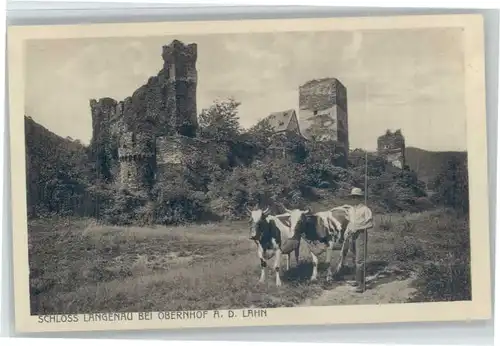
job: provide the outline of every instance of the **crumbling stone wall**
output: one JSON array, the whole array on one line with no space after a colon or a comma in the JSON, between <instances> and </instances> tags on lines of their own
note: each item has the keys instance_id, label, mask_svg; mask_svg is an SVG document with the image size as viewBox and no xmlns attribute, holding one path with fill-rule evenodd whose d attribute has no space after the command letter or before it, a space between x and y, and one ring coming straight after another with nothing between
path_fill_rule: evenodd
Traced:
<instances>
[{"instance_id":1,"label":"crumbling stone wall","mask_svg":"<svg viewBox=\"0 0 500 346\"><path fill-rule=\"evenodd\" d=\"M405 164L405 139L402 133L399 129L392 133L389 129L384 135L378 137L377 142L377 153L381 156L386 160L391 163L396 167L402 169Z\"/></svg>"},{"instance_id":2,"label":"crumbling stone wall","mask_svg":"<svg viewBox=\"0 0 500 346\"><path fill-rule=\"evenodd\" d=\"M178 134L189 137L195 137L198 128L197 115L196 93L197 83L197 72L196 68L197 54L197 44L192 44L184 45L181 41L175 40L169 45L163 46L162 56L164 61L163 71L167 78L167 89L166 108L169 113L169 118L174 120L173 124Z\"/></svg>"},{"instance_id":3,"label":"crumbling stone wall","mask_svg":"<svg viewBox=\"0 0 500 346\"><path fill-rule=\"evenodd\" d=\"M120 182L122 186L130 190L140 190L150 188L154 182L155 158L155 149L154 144L155 142L153 134L146 132L142 133L138 133L130 131L122 134L119 143L118 155L120 164Z\"/></svg>"},{"instance_id":4,"label":"crumbling stone wall","mask_svg":"<svg viewBox=\"0 0 500 346\"><path fill-rule=\"evenodd\" d=\"M106 181L112 181L117 161L117 150L118 144L113 136L112 124L115 120L116 116L117 104L116 100L109 98L102 98L98 100L91 99L90 103L92 122L92 139L90 144L92 161L96 163L96 172L98 179Z\"/></svg>"},{"instance_id":5,"label":"crumbling stone wall","mask_svg":"<svg viewBox=\"0 0 500 346\"><path fill-rule=\"evenodd\" d=\"M137 154L125 154L126 150L121 146L131 142L133 132L134 138L151 137L151 147L155 147L155 137L178 136L195 137L198 128L196 102L197 76L196 66L197 54L197 44L186 45L175 39L171 44L162 47L163 67L156 76L150 77L147 82L122 101L117 101L111 98L105 98L98 100L90 99L93 129L93 142L94 161L99 163L98 175L106 180L118 180L129 186L143 186L142 179L150 174L150 167L144 167L145 172L140 172L136 162L143 162L143 158ZM141 144L135 148L145 151L140 155L151 155ZM168 155L160 151L160 156ZM133 157L141 157L138 161Z\"/></svg>"},{"instance_id":6,"label":"crumbling stone wall","mask_svg":"<svg viewBox=\"0 0 500 346\"><path fill-rule=\"evenodd\" d=\"M337 105L347 111L347 95L345 86L336 78L323 78L309 81L299 87L299 108L302 109L314 110L318 111L330 108L334 105Z\"/></svg>"},{"instance_id":7,"label":"crumbling stone wall","mask_svg":"<svg viewBox=\"0 0 500 346\"><path fill-rule=\"evenodd\" d=\"M204 175L213 168L227 166L229 147L226 145L221 145L212 141L202 139L176 135L178 136L172 136L157 138L156 143L156 159L157 159L155 175L155 182L159 183L176 181L180 177L192 182L197 181L195 184L202 183L198 178Z\"/></svg>"}]
</instances>

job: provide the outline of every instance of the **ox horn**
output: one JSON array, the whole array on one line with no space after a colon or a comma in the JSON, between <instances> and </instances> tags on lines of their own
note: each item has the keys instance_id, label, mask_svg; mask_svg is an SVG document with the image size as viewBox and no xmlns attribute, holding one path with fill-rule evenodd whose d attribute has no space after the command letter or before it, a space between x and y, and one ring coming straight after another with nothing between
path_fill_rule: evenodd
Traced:
<instances>
[{"instance_id":1,"label":"ox horn","mask_svg":"<svg viewBox=\"0 0 500 346\"><path fill-rule=\"evenodd\" d=\"M263 212L264 214L268 214L270 210L269 206L268 208L266 208Z\"/></svg>"}]
</instances>

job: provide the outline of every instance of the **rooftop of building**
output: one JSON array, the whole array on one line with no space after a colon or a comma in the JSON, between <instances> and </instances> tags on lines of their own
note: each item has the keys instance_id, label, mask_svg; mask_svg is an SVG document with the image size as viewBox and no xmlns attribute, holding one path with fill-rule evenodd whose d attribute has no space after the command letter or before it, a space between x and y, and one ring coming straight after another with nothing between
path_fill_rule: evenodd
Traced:
<instances>
[{"instance_id":1,"label":"rooftop of building","mask_svg":"<svg viewBox=\"0 0 500 346\"><path fill-rule=\"evenodd\" d=\"M273 129L274 132L281 132L286 130L289 124L293 117L296 117L296 112L292 109L288 109L290 110L286 110L278 112L274 112L269 115L265 120L267 120L269 124Z\"/></svg>"}]
</instances>

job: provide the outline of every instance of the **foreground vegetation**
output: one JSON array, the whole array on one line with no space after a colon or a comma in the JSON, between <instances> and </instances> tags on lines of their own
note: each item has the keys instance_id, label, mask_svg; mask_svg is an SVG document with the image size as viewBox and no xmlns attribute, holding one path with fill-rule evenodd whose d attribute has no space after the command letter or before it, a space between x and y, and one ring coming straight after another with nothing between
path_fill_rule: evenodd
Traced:
<instances>
[{"instance_id":1,"label":"foreground vegetation","mask_svg":"<svg viewBox=\"0 0 500 346\"><path fill-rule=\"evenodd\" d=\"M33 314L143 311L294 306L342 282L337 282L328 287L321 276L319 283L312 284L307 281L311 272L310 258L305 246L301 247L301 262L298 268L292 258L292 267L288 273L283 269L283 286L276 289L271 270L265 285L258 285L259 267L254 246L247 238L247 223L237 222L171 227L122 227L98 225L92 219L65 219L31 221L29 233L30 257L31 308ZM470 300L468 237L467 222L452 211L440 210L431 212L400 214L388 214L376 217L376 228L370 233L368 275L389 265L400 269L399 278L414 271L418 278L415 282L418 292L410 301Z\"/></svg>"}]
</instances>

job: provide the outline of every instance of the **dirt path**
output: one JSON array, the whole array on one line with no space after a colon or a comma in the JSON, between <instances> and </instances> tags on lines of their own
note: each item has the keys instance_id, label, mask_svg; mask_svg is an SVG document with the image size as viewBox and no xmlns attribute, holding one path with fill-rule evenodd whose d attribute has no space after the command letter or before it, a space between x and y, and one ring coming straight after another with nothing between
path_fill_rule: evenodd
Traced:
<instances>
[{"instance_id":1,"label":"dirt path","mask_svg":"<svg viewBox=\"0 0 500 346\"><path fill-rule=\"evenodd\" d=\"M301 305L306 306L317 306L338 305L373 304L400 303L406 302L416 290L410 286L415 279L414 275L401 275L396 268L385 270L367 278L367 290L363 294L354 292L354 288L347 283L336 287L330 290L324 290L322 294L318 297L304 301Z\"/></svg>"}]
</instances>

